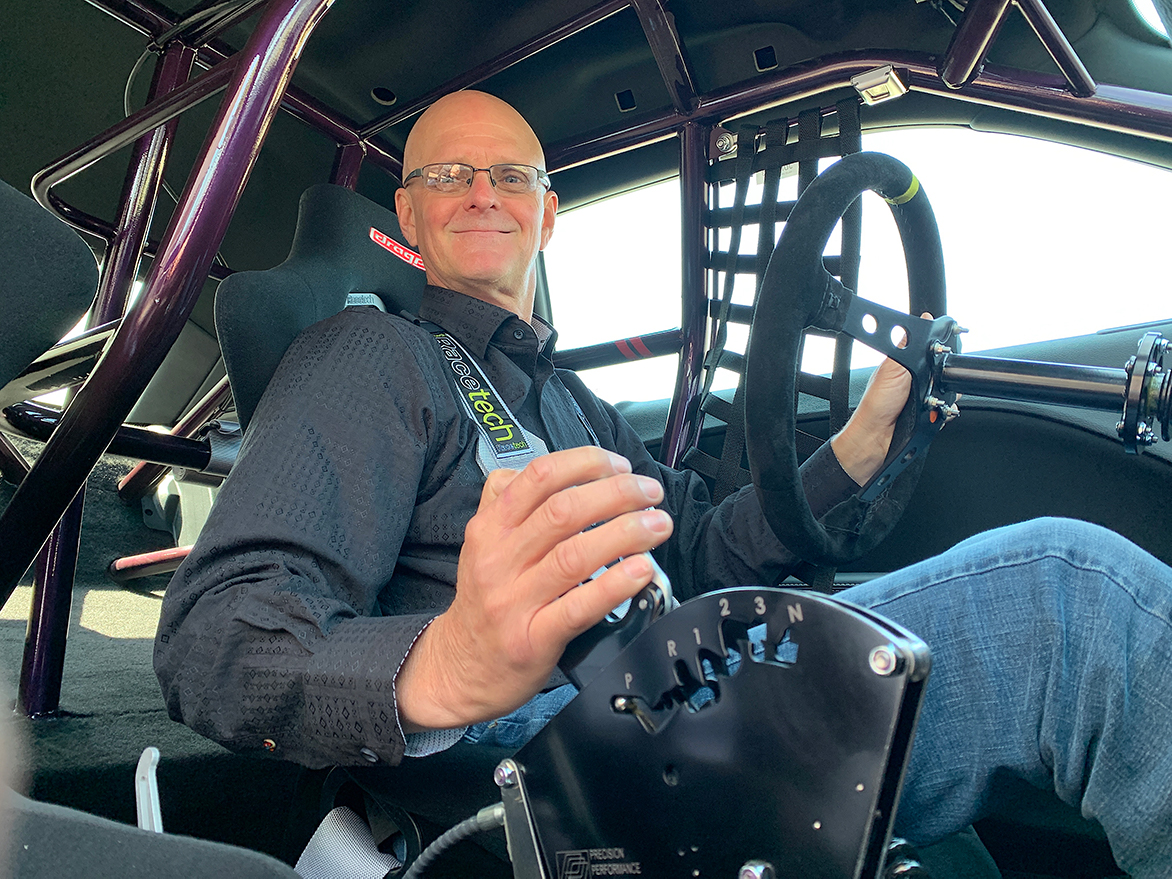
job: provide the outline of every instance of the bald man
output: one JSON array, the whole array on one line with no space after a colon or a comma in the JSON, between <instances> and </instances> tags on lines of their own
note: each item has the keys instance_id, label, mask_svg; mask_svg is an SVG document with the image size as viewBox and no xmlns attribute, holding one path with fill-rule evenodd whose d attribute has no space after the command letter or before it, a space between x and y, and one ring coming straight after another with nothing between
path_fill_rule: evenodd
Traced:
<instances>
[{"instance_id":1,"label":"bald man","mask_svg":"<svg viewBox=\"0 0 1172 879\"><path fill-rule=\"evenodd\" d=\"M800 562L770 532L751 486L713 506L701 479L657 464L619 414L550 360L557 334L533 312L537 254L551 239L557 207L536 135L510 105L481 92L460 92L443 98L421 115L408 139L396 207L404 235L423 255L428 283L417 320L351 308L306 330L292 345L256 410L238 460L195 547L167 590L156 647L156 668L171 715L232 749L272 754L309 765L391 765L468 740L517 748L573 695L555 665L567 643L649 582L652 550L682 600L713 588L776 581ZM1008 774L1048 787L1104 825L1120 860L1138 875L1157 875L1172 862L1172 838L1146 816L1172 819L1172 713L1165 700L1139 697L1171 688L1170 571L1115 535L1080 523L1040 522L978 536L943 556L847 593L917 632L933 649L934 663L897 829L917 842L933 841L972 822ZM910 383L901 367L883 364L846 428L802 466L810 506L819 517L850 496L881 466ZM452 357L466 358L485 379L483 406L501 404L524 437L526 466L500 467L492 444L445 371ZM592 580L590 575L615 558L625 559ZM1133 753L1157 756L1136 767Z\"/></svg>"}]
</instances>

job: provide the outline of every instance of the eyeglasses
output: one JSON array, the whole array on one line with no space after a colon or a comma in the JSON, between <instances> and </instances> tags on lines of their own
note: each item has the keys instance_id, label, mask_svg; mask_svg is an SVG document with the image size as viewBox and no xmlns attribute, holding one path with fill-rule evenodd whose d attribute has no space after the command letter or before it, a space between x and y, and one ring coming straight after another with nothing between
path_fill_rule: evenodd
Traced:
<instances>
[{"instance_id":1,"label":"eyeglasses","mask_svg":"<svg viewBox=\"0 0 1172 879\"><path fill-rule=\"evenodd\" d=\"M531 165L519 164L494 164L487 168L478 168L462 163L435 163L422 166L409 173L403 180L404 187L413 179L420 178L429 190L447 194L458 194L466 192L472 185L475 173L479 171L488 171L490 181L494 187L507 194L525 194L535 191L539 181L548 189L551 184L546 172Z\"/></svg>"}]
</instances>

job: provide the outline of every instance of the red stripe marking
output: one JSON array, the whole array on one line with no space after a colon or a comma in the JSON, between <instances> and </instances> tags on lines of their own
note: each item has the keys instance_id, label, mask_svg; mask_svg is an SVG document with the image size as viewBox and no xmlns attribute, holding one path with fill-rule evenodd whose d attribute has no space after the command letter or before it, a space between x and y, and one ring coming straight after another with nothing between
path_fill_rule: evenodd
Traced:
<instances>
[{"instance_id":1,"label":"red stripe marking","mask_svg":"<svg viewBox=\"0 0 1172 879\"><path fill-rule=\"evenodd\" d=\"M638 359L638 355L633 352L628 345L626 340L619 340L614 343L625 359L630 360Z\"/></svg>"},{"instance_id":2,"label":"red stripe marking","mask_svg":"<svg viewBox=\"0 0 1172 879\"><path fill-rule=\"evenodd\" d=\"M635 349L643 357L652 357L652 354L643 341L642 337L635 337L629 340Z\"/></svg>"}]
</instances>

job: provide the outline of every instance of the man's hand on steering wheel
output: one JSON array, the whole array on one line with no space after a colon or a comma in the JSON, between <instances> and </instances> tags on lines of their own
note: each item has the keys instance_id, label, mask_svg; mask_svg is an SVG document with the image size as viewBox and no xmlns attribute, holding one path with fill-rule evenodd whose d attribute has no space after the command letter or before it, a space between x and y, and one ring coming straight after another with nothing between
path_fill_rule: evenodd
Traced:
<instances>
[{"instance_id":1,"label":"man's hand on steering wheel","mask_svg":"<svg viewBox=\"0 0 1172 879\"><path fill-rule=\"evenodd\" d=\"M896 421L906 403L911 387L911 376L905 368L888 358L873 373L858 407L841 431L831 439L831 446L840 465L856 484L863 486L877 473L883 464L892 440Z\"/></svg>"},{"instance_id":2,"label":"man's hand on steering wheel","mask_svg":"<svg viewBox=\"0 0 1172 879\"><path fill-rule=\"evenodd\" d=\"M858 406L842 430L831 439L831 445L837 459L844 470L858 485L863 486L879 471L889 450L896 423L911 390L911 377L907 370L890 358L885 358L872 375ZM933 315L925 311L920 317L931 320Z\"/></svg>"}]
</instances>

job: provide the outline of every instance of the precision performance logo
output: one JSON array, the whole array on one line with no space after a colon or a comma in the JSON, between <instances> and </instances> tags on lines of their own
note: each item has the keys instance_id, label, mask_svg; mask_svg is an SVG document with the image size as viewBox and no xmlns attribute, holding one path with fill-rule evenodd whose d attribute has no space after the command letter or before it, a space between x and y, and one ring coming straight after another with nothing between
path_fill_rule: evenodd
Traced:
<instances>
[{"instance_id":1,"label":"precision performance logo","mask_svg":"<svg viewBox=\"0 0 1172 879\"><path fill-rule=\"evenodd\" d=\"M557 879L590 879L590 877L626 876L642 876L641 862L628 860L623 848L596 848L594 849L562 851L556 853L557 869Z\"/></svg>"},{"instance_id":2,"label":"precision performance logo","mask_svg":"<svg viewBox=\"0 0 1172 879\"><path fill-rule=\"evenodd\" d=\"M490 440L499 458L529 452L531 447L507 408L497 397L491 386L481 382L473 368L465 361L463 351L454 338L445 332L435 332L434 336L454 375L465 408L482 429L482 433Z\"/></svg>"}]
</instances>

